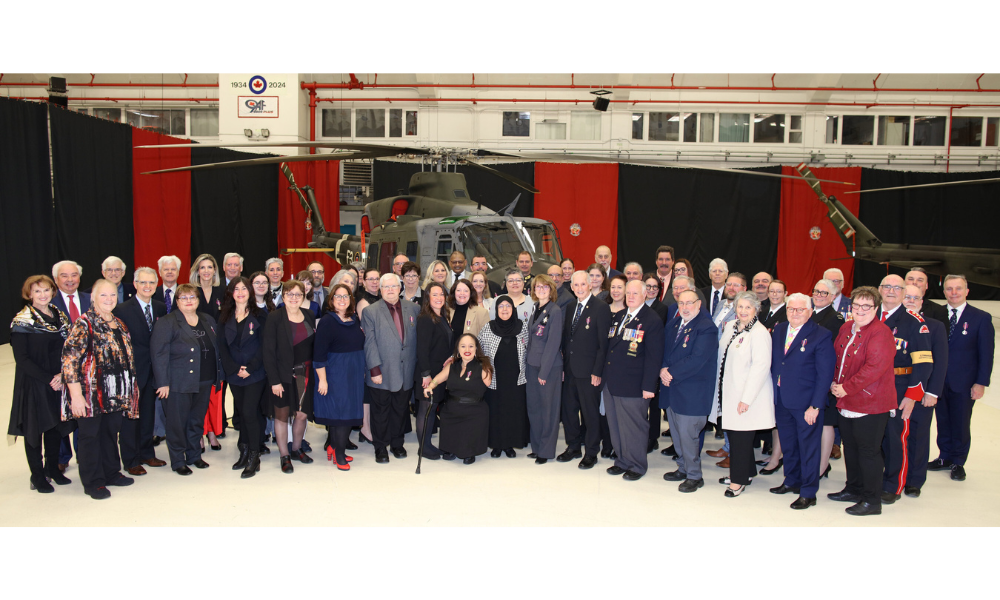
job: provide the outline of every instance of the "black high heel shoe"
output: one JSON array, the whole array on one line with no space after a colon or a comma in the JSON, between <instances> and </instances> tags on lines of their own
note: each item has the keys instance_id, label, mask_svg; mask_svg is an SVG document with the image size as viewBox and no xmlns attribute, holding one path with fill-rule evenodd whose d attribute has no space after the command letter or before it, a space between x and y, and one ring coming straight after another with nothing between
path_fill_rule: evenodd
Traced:
<instances>
[{"instance_id":1,"label":"black high heel shoe","mask_svg":"<svg viewBox=\"0 0 1000 600\"><path fill-rule=\"evenodd\" d=\"M358 449L358 446L352 442L348 439L346 446L345 445L346 450L354 450Z\"/></svg>"},{"instance_id":2,"label":"black high heel shoe","mask_svg":"<svg viewBox=\"0 0 1000 600\"><path fill-rule=\"evenodd\" d=\"M222 447L221 448L221 444L215 445L211 444L211 440L209 439L207 435L206 434L206 439L209 440L209 445L213 451L221 451ZM217 437L217 442L218 440L218 435Z\"/></svg>"},{"instance_id":3,"label":"black high heel shoe","mask_svg":"<svg viewBox=\"0 0 1000 600\"><path fill-rule=\"evenodd\" d=\"M779 461L775 468L771 469L764 468L759 471L759 475L770 475L776 472L783 467L783 458L778 460Z\"/></svg>"},{"instance_id":4,"label":"black high heel shoe","mask_svg":"<svg viewBox=\"0 0 1000 600\"><path fill-rule=\"evenodd\" d=\"M825 471L821 474L820 478L829 478L829 475L832 469L832 466L828 464L828 465Z\"/></svg>"},{"instance_id":5,"label":"black high heel shoe","mask_svg":"<svg viewBox=\"0 0 1000 600\"><path fill-rule=\"evenodd\" d=\"M363 433L359 432L359 443L365 443L372 444L372 440L366 437Z\"/></svg>"}]
</instances>

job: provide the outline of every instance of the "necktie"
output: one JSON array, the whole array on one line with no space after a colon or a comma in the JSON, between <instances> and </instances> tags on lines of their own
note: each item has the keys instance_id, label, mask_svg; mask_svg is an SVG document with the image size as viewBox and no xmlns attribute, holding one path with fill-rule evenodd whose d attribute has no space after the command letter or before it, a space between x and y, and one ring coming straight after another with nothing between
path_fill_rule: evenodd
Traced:
<instances>
[{"instance_id":1,"label":"necktie","mask_svg":"<svg viewBox=\"0 0 1000 600\"><path fill-rule=\"evenodd\" d=\"M675 343L681 336L682 332L683 332L686 325L686 323L682 322L678 327L678 332L675 338Z\"/></svg>"},{"instance_id":2,"label":"necktie","mask_svg":"<svg viewBox=\"0 0 1000 600\"><path fill-rule=\"evenodd\" d=\"M881 322L884 323L886 322L888 315L888 313L884 311L883 310L881 317Z\"/></svg>"},{"instance_id":3,"label":"necktie","mask_svg":"<svg viewBox=\"0 0 1000 600\"><path fill-rule=\"evenodd\" d=\"M74 295L72 294L67 295L69 302L69 314L71 323L76 321L80 315L79 311L74 300Z\"/></svg>"},{"instance_id":4,"label":"necktie","mask_svg":"<svg viewBox=\"0 0 1000 600\"><path fill-rule=\"evenodd\" d=\"M578 301L577 309L572 323L574 331L583 309L583 304Z\"/></svg>"},{"instance_id":5,"label":"necktie","mask_svg":"<svg viewBox=\"0 0 1000 600\"><path fill-rule=\"evenodd\" d=\"M632 316L631 314L627 314L624 319L618 331L619 334L624 330L628 323L632 320Z\"/></svg>"},{"instance_id":6,"label":"necktie","mask_svg":"<svg viewBox=\"0 0 1000 600\"><path fill-rule=\"evenodd\" d=\"M402 344L405 340L404 328L402 321L402 312L401 307L398 303L395 305L388 305L390 313L392 317Z\"/></svg>"},{"instance_id":7,"label":"necktie","mask_svg":"<svg viewBox=\"0 0 1000 600\"><path fill-rule=\"evenodd\" d=\"M170 312L172 308L172 303L171 299L172 289L164 289L164 296L167 313L171 313Z\"/></svg>"},{"instance_id":8,"label":"necktie","mask_svg":"<svg viewBox=\"0 0 1000 600\"><path fill-rule=\"evenodd\" d=\"M146 318L147 326L151 332L153 328L153 321L151 312L150 305L146 304L144 308L145 318Z\"/></svg>"},{"instance_id":9,"label":"necktie","mask_svg":"<svg viewBox=\"0 0 1000 600\"><path fill-rule=\"evenodd\" d=\"M716 290L713 295L712 308L712 314L715 315L715 312L719 303L720 295L720 291Z\"/></svg>"},{"instance_id":10,"label":"necktie","mask_svg":"<svg viewBox=\"0 0 1000 600\"><path fill-rule=\"evenodd\" d=\"M950 323L949 332L949 342L952 335L957 328L957 308L951 308L952 313L949 322Z\"/></svg>"},{"instance_id":11,"label":"necktie","mask_svg":"<svg viewBox=\"0 0 1000 600\"><path fill-rule=\"evenodd\" d=\"M668 280L665 278L660 278L660 290L659 299L661 302L665 298L667 283Z\"/></svg>"},{"instance_id":12,"label":"necktie","mask_svg":"<svg viewBox=\"0 0 1000 600\"><path fill-rule=\"evenodd\" d=\"M790 326L786 335L786 338L784 346L784 353L787 354L790 346L792 342L797 334L797 329L793 329Z\"/></svg>"}]
</instances>

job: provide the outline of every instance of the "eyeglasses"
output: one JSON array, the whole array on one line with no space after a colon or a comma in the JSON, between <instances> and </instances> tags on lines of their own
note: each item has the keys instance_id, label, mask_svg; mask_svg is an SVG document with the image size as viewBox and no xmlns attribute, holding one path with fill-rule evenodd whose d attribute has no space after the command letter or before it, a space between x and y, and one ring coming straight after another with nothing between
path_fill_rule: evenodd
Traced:
<instances>
[{"instance_id":1,"label":"eyeglasses","mask_svg":"<svg viewBox=\"0 0 1000 600\"><path fill-rule=\"evenodd\" d=\"M343 301L349 301L350 297L351 296L340 294L337 294L333 295L334 300Z\"/></svg>"},{"instance_id":2,"label":"eyeglasses","mask_svg":"<svg viewBox=\"0 0 1000 600\"><path fill-rule=\"evenodd\" d=\"M880 286L880 288L887 291L894 291L898 293L903 290L903 287L898 285L893 285L885 284Z\"/></svg>"},{"instance_id":3,"label":"eyeglasses","mask_svg":"<svg viewBox=\"0 0 1000 600\"><path fill-rule=\"evenodd\" d=\"M197 296L189 295L184 295L186 296L181 296L177 297L177 300L182 301L195 301L197 300Z\"/></svg>"},{"instance_id":4,"label":"eyeglasses","mask_svg":"<svg viewBox=\"0 0 1000 600\"><path fill-rule=\"evenodd\" d=\"M288 292L284 293L284 298L292 298L290 299L300 298L304 297L304 294L295 292Z\"/></svg>"},{"instance_id":5,"label":"eyeglasses","mask_svg":"<svg viewBox=\"0 0 1000 600\"><path fill-rule=\"evenodd\" d=\"M821 291L815 288L812 292L813 296L824 298L828 296L829 296L830 292L826 291Z\"/></svg>"},{"instance_id":6,"label":"eyeglasses","mask_svg":"<svg viewBox=\"0 0 1000 600\"><path fill-rule=\"evenodd\" d=\"M922 296L905 295L903 300L916 301L921 300Z\"/></svg>"},{"instance_id":7,"label":"eyeglasses","mask_svg":"<svg viewBox=\"0 0 1000 600\"><path fill-rule=\"evenodd\" d=\"M788 313L797 314L802 314L809 310L808 308L796 308L786 307L786 309Z\"/></svg>"},{"instance_id":8,"label":"eyeglasses","mask_svg":"<svg viewBox=\"0 0 1000 600\"><path fill-rule=\"evenodd\" d=\"M683 307L692 307L701 302L699 301L701 300L696 300L694 301L679 301L677 302L678 306Z\"/></svg>"},{"instance_id":9,"label":"eyeglasses","mask_svg":"<svg viewBox=\"0 0 1000 600\"><path fill-rule=\"evenodd\" d=\"M523 280L518 278L509 278L506 280L508 284L517 283L523 283Z\"/></svg>"},{"instance_id":10,"label":"eyeglasses","mask_svg":"<svg viewBox=\"0 0 1000 600\"><path fill-rule=\"evenodd\" d=\"M314 275L320 275L325 273L325 270L310 270L309 272Z\"/></svg>"},{"instance_id":11,"label":"eyeglasses","mask_svg":"<svg viewBox=\"0 0 1000 600\"><path fill-rule=\"evenodd\" d=\"M123 269L119 268L114 268L110 269L105 269L106 272L111 273L117 274L123 272Z\"/></svg>"},{"instance_id":12,"label":"eyeglasses","mask_svg":"<svg viewBox=\"0 0 1000 600\"><path fill-rule=\"evenodd\" d=\"M843 283L843 280L841 279L828 279L833 283L838 284L838 285Z\"/></svg>"},{"instance_id":13,"label":"eyeglasses","mask_svg":"<svg viewBox=\"0 0 1000 600\"><path fill-rule=\"evenodd\" d=\"M659 286L655 284L646 284L645 287L648 290L658 290Z\"/></svg>"},{"instance_id":14,"label":"eyeglasses","mask_svg":"<svg viewBox=\"0 0 1000 600\"><path fill-rule=\"evenodd\" d=\"M409 261L405 261L399 262L398 261L393 263L393 266L396 266L401 267Z\"/></svg>"},{"instance_id":15,"label":"eyeglasses","mask_svg":"<svg viewBox=\"0 0 1000 600\"><path fill-rule=\"evenodd\" d=\"M402 276L405 279L410 279L410 280L414 279L418 279L418 274L414 272L410 272Z\"/></svg>"},{"instance_id":16,"label":"eyeglasses","mask_svg":"<svg viewBox=\"0 0 1000 600\"><path fill-rule=\"evenodd\" d=\"M853 303L852 306L852 311L855 311L859 309L863 312L869 311L875 308L875 304L865 304Z\"/></svg>"},{"instance_id":17,"label":"eyeglasses","mask_svg":"<svg viewBox=\"0 0 1000 600\"><path fill-rule=\"evenodd\" d=\"M542 284L538 285L537 285L533 288L537 291L547 290L549 289L548 285Z\"/></svg>"},{"instance_id":18,"label":"eyeglasses","mask_svg":"<svg viewBox=\"0 0 1000 600\"><path fill-rule=\"evenodd\" d=\"M399 289L400 286L397 284L386 284L381 286L382 289L388 290Z\"/></svg>"},{"instance_id":19,"label":"eyeglasses","mask_svg":"<svg viewBox=\"0 0 1000 600\"><path fill-rule=\"evenodd\" d=\"M379 278L375 277L377 278L365 278L365 281L368 282L378 282L379 280Z\"/></svg>"}]
</instances>

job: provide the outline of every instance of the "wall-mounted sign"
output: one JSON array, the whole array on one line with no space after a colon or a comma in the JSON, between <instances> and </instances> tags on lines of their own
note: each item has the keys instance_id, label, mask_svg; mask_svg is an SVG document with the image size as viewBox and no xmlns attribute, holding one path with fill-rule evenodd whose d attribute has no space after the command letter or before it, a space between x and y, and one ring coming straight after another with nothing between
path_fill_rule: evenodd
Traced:
<instances>
[{"instance_id":1,"label":"wall-mounted sign","mask_svg":"<svg viewBox=\"0 0 1000 600\"><path fill-rule=\"evenodd\" d=\"M279 114L279 96L238 96L238 118L278 118Z\"/></svg>"}]
</instances>

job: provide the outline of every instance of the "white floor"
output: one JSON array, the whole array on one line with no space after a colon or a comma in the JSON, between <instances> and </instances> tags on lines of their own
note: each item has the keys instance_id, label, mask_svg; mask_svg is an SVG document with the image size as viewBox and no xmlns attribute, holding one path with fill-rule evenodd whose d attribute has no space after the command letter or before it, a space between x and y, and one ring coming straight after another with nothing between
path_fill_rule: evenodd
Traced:
<instances>
[{"instance_id":1,"label":"white floor","mask_svg":"<svg viewBox=\"0 0 1000 600\"><path fill-rule=\"evenodd\" d=\"M422 475L414 475L416 448L414 433L407 436L406 445L411 457L376 465L370 444L355 451L351 472L338 472L321 450L326 430L310 426L307 435L317 462L311 465L296 464L292 476L280 473L276 451L265 457L260 474L246 481L230 468L237 456L235 431L222 441L223 451L205 453L211 468L181 478L166 467L151 470L131 487L112 489L112 499L97 502L84 495L75 462L66 473L74 482L44 496L28 489L28 473L21 441L0 451L0 526L215 526L236 527L259 526L405 526L733 527L752 526L779 527L1000 526L1000 463L996 459L1000 442L1000 383L994 370L994 385L976 406L972 427L973 441L966 482L951 482L946 471L929 473L920 499L903 498L877 517L857 518L844 514L845 504L828 501L825 494L843 488L844 460L835 460L830 478L821 481L818 506L798 512L787 508L794 497L769 494L767 488L781 484L781 474L758 477L743 496L728 500L717 480L728 472L715 466L716 460L703 456L706 486L692 495L677 492L677 484L665 482L661 474L674 469L674 462L657 451L651 454L648 474L636 483L604 473L611 461L601 460L595 468L581 472L574 462L537 465L520 450L516 459L479 457L474 465L441 461L423 461ZM9 345L0 347L0 414L9 414L14 365ZM1000 314L1000 302L975 302L995 315ZM721 442L708 437L706 449L718 448ZM159 458L167 458L163 444L156 450ZM661 449L670 443L669 438L661 438Z\"/></svg>"}]
</instances>

